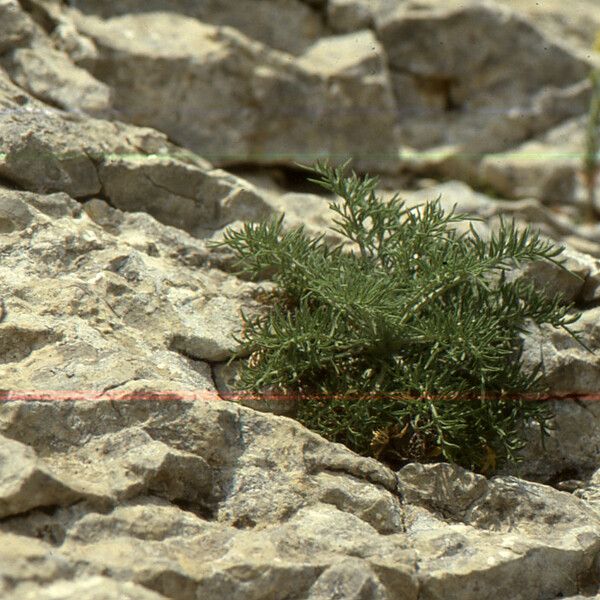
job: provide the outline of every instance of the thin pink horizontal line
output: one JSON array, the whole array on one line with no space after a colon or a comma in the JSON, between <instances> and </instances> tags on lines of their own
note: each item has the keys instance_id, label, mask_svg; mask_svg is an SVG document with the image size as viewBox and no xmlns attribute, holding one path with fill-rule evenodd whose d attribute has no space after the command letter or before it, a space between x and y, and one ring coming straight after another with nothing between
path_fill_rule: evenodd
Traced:
<instances>
[{"instance_id":1,"label":"thin pink horizontal line","mask_svg":"<svg viewBox=\"0 0 600 600\"><path fill-rule=\"evenodd\" d=\"M290 401L304 399L317 399L321 400L346 398L351 399L357 399L361 397L374 400L378 397L388 399L396 397L404 401L411 401L428 400L433 401L452 400L457 401L462 399L434 395L418 396L392 392L379 394L374 393L369 397L367 393L361 394L320 394L304 395L296 393L282 394L258 394L251 392L220 392L212 390L199 390L131 392L117 390L104 392L89 390L48 390L20 391L0 390L0 401L4 401L91 400L224 400L273 401ZM570 392L557 392L555 393L528 393L518 394L514 393L505 395L504 399L531 400L536 401L547 400L576 399L586 401L593 401L600 400L600 393ZM489 392L486 398L495 399L500 395ZM477 396L463 397L463 400L480 400Z\"/></svg>"}]
</instances>

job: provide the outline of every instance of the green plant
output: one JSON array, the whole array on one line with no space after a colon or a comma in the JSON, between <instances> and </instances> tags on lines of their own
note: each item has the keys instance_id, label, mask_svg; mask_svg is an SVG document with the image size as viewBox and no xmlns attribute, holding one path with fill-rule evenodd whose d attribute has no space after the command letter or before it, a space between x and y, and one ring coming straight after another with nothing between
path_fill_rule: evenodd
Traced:
<instances>
[{"instance_id":1,"label":"green plant","mask_svg":"<svg viewBox=\"0 0 600 600\"><path fill-rule=\"evenodd\" d=\"M562 305L558 297L549 299L521 280L506 282L505 271L514 264L543 259L565 267L553 259L562 252L527 229L521 233L502 222L499 232L484 242L473 228L459 236L448 225L466 218L443 212L438 200L407 209L396 194L387 204L375 196L376 178L344 175L344 169L316 163L314 182L343 199L343 204L328 204L340 217L336 231L355 243L358 251L344 252L342 243L333 248L307 236L302 227L283 232L282 219L244 224L242 231L226 231L223 240L212 245L232 247L238 258L236 268L257 278L270 271L278 289L269 313L250 320L242 311L244 327L236 357L251 355L239 374L239 389L258 394L268 389L300 396L297 418L313 430L360 453L397 466L412 460L431 461L448 460L482 472L493 470L495 463L518 459L516 451L523 446L518 429L527 418L537 420L545 434L551 414L545 404L524 399L521 393L540 388L540 365L528 376L521 372L522 349L517 336L527 319L563 328L578 340L577 335L567 327L581 316L567 314L571 307Z\"/></svg>"},{"instance_id":2,"label":"green plant","mask_svg":"<svg viewBox=\"0 0 600 600\"><path fill-rule=\"evenodd\" d=\"M583 163L583 173L587 196L587 210L586 219L592 221L600 218L600 213L596 207L595 191L597 178L600 168L599 164L600 142L600 70L595 70L590 75L590 80L592 84L592 92L588 116L585 140L585 151Z\"/></svg>"}]
</instances>

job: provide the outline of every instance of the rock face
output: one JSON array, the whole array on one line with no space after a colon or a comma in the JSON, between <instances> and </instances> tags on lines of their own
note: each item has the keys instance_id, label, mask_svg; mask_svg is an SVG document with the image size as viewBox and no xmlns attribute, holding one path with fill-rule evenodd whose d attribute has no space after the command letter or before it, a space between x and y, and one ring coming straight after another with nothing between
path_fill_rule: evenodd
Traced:
<instances>
[{"instance_id":1,"label":"rock face","mask_svg":"<svg viewBox=\"0 0 600 600\"><path fill-rule=\"evenodd\" d=\"M388 13L377 21L377 30L389 60L400 112L404 114L401 136L405 144L421 149L428 147L450 145L459 146L462 152L487 152L507 148L583 110L587 99L582 91L566 91L587 77L590 67L584 58L546 37L529 22L516 13L489 2L409 2L398 4L397 10ZM571 102L563 104L557 99L566 92L574 96Z\"/></svg>"},{"instance_id":2,"label":"rock face","mask_svg":"<svg viewBox=\"0 0 600 600\"><path fill-rule=\"evenodd\" d=\"M0 527L0 597L13 600L306 599L542 599L591 597L599 592L600 511L599 365L600 233L597 224L579 225L575 219L582 202L577 159L590 95L586 75L595 58L581 53L591 34L554 4L533 21L516 0L498 3L367 0L122 1L0 0ZM282 215L286 229L303 224L309 234L339 244L328 197L295 189L294 161L309 163L319 155L337 161L353 155L355 168L384 174L380 192L387 199L399 186L398 166L427 177L401 191L409 207L442 196L442 208L481 217L473 226L483 238L498 228L501 218L512 218L565 248L565 269L538 262L511 271L554 298L559 292L583 314L576 327L594 353L585 351L565 331L531 325L521 336L525 369L543 360L556 420L544 446L535 423L524 424L523 462L485 478L450 464L408 465L397 472L311 433L292 418L295 404L236 397L233 383L238 362L227 363L239 346L242 318L267 311L262 292L274 290L272 281L251 282L233 275L233 254L207 245L223 237L225 228ZM467 183L484 184L502 198L478 192Z\"/></svg>"},{"instance_id":3,"label":"rock face","mask_svg":"<svg viewBox=\"0 0 600 600\"><path fill-rule=\"evenodd\" d=\"M77 18L78 27L96 43L98 57L83 62L97 77L110 85L115 94L115 106L124 118L136 124L155 127L168 133L173 140L222 165L244 162L284 164L324 156L355 156L358 168L369 169L382 164L390 172L398 168L398 141L395 135L395 103L381 47L371 32L365 31L359 36L328 37L316 42L299 58L270 49L230 28L218 28L187 17L170 13L145 13L116 17L103 22L93 18Z\"/></svg>"},{"instance_id":4,"label":"rock face","mask_svg":"<svg viewBox=\"0 0 600 600\"><path fill-rule=\"evenodd\" d=\"M593 585L600 521L585 501L551 488L505 476L487 480L450 465L409 465L396 474L373 460L360 458L340 446L331 445L287 418L264 415L223 401L135 400L108 402L14 402L6 406L0 418L2 468L1 511L4 518L0 529L11 559L3 559L3 598L55 597L51 593L91 598L102 588L107 597L176 598L331 598L342 589L348 598L480 598L483 590L495 590L504 597L520 598L564 596Z\"/></svg>"},{"instance_id":5,"label":"rock face","mask_svg":"<svg viewBox=\"0 0 600 600\"><path fill-rule=\"evenodd\" d=\"M95 0L78 0L70 4L84 13L107 18L124 15L168 11L193 18L201 22L221 26L233 27L249 37L259 41L272 48L295 54L299 54L318 39L328 33L318 12L300 0L205 0L198 2L191 0L124 0L114 3Z\"/></svg>"},{"instance_id":6,"label":"rock face","mask_svg":"<svg viewBox=\"0 0 600 600\"><path fill-rule=\"evenodd\" d=\"M53 44L43 29L31 16L20 9L19 3L15 0L1 0L0 5L0 63L15 83L35 97L53 106L72 111L81 111L100 116L109 114L111 107L111 93L108 86L94 78L88 71L77 66L70 60L68 54Z\"/></svg>"},{"instance_id":7,"label":"rock face","mask_svg":"<svg viewBox=\"0 0 600 600\"><path fill-rule=\"evenodd\" d=\"M500 4L507 6L521 13L550 36L578 47L587 52L593 46L600 27L600 15L593 9L597 6L593 0L574 0L567 5L559 0L546 0L542 3L532 3L527 0L499 0Z\"/></svg>"}]
</instances>

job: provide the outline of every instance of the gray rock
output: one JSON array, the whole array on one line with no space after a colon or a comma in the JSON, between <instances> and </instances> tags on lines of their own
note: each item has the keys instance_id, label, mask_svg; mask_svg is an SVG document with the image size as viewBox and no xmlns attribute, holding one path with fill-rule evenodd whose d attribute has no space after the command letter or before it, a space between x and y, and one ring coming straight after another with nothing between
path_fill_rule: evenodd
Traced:
<instances>
[{"instance_id":1,"label":"gray rock","mask_svg":"<svg viewBox=\"0 0 600 600\"><path fill-rule=\"evenodd\" d=\"M1 32L0 53L3 54L9 50L27 45L33 36L35 28L34 24L28 16L21 8L19 3L15 0L2 0L0 3L0 34Z\"/></svg>"},{"instance_id":2,"label":"gray rock","mask_svg":"<svg viewBox=\"0 0 600 600\"><path fill-rule=\"evenodd\" d=\"M583 480L584 484L578 486L586 490L588 481L597 468L600 445L597 431L598 397L596 392L588 395L578 394L575 388L574 393L567 392L563 395L556 393L548 395L541 400L548 403L555 416L551 424L552 430L542 440L538 424L529 424L524 431L525 448L519 452L523 461L510 469L510 473L522 478L557 485L563 482L567 483L576 480ZM580 364L585 368L586 362L580 359ZM586 495L580 496L587 500L592 498ZM594 483L591 490L595 495Z\"/></svg>"},{"instance_id":3,"label":"gray rock","mask_svg":"<svg viewBox=\"0 0 600 600\"><path fill-rule=\"evenodd\" d=\"M213 169L209 163L190 153L185 154L168 142L165 135L155 131L96 119L87 119L47 108L24 95L25 106L21 107L13 99L19 89L4 81L5 92L0 89L9 107L0 113L0 143L4 151L0 156L0 176L25 189L38 192L65 192L76 198L102 196L115 206L128 211L145 211L168 224L192 231L208 232L240 218L259 219L268 215L270 210L250 185L227 173Z\"/></svg>"},{"instance_id":4,"label":"gray rock","mask_svg":"<svg viewBox=\"0 0 600 600\"><path fill-rule=\"evenodd\" d=\"M550 37L575 46L587 52L593 45L600 27L600 17L595 9L597 6L594 0L574 0L567 5L560 0L546 0L542 3L525 0L496 0L496 2L507 6L526 16L536 27L541 29Z\"/></svg>"},{"instance_id":5,"label":"gray rock","mask_svg":"<svg viewBox=\"0 0 600 600\"><path fill-rule=\"evenodd\" d=\"M373 28L377 20L395 11L399 4L396 0L327 0L326 5L320 9L326 14L329 27L334 31L341 33L360 30L366 27Z\"/></svg>"},{"instance_id":6,"label":"gray rock","mask_svg":"<svg viewBox=\"0 0 600 600\"><path fill-rule=\"evenodd\" d=\"M231 336L241 328L239 293L248 293L257 286L214 271L197 272L197 266L207 264L208 254L205 244L177 230L162 226L146 214L127 215L98 200L81 209L78 203L61 194L42 196L5 190L0 196L0 222L3 235L2 290L6 311L0 344L3 350L0 369L6 386L13 389L87 389L100 390L125 385L132 380L143 387L145 380L166 389L174 384L182 389L215 389L210 383L208 366L199 360L221 360L237 347ZM155 341L139 338L154 331ZM24 245L33 261L23 260ZM116 242L115 234L123 236L127 243ZM172 264L171 276L162 269L168 264ZM39 231L34 242L29 238L35 230ZM180 353L195 358L183 361ZM28 300L19 300L19 289ZM224 323L229 312L229 326Z\"/></svg>"},{"instance_id":7,"label":"gray rock","mask_svg":"<svg viewBox=\"0 0 600 600\"><path fill-rule=\"evenodd\" d=\"M578 118L566 122L548 132L536 140L527 142L505 153L493 154L486 157L482 160L479 173L482 181L490 186L505 197L514 198L537 198L547 203L576 202L579 197L578 188L582 186L578 179L582 163L585 129L585 118Z\"/></svg>"},{"instance_id":8,"label":"gray rock","mask_svg":"<svg viewBox=\"0 0 600 600\"><path fill-rule=\"evenodd\" d=\"M327 4L327 17L329 26L335 31L339 33L346 33L372 27L373 23L373 17L371 7L368 3L355 0L329 0Z\"/></svg>"},{"instance_id":9,"label":"gray rock","mask_svg":"<svg viewBox=\"0 0 600 600\"><path fill-rule=\"evenodd\" d=\"M66 580L60 580L43 587L33 584L27 584L19 585L15 591L6 595L6 599L36 600L163 600L167 597L154 592L142 586L128 582L121 582L97 574L89 577L81 578L72 581Z\"/></svg>"},{"instance_id":10,"label":"gray rock","mask_svg":"<svg viewBox=\"0 0 600 600\"><path fill-rule=\"evenodd\" d=\"M449 465L408 465L396 475L371 459L362 458L311 433L289 419L265 415L224 402L193 402L174 399L170 402L130 400L118 402L10 402L0 416L0 431L38 454L65 480L86 482L87 501L44 512L31 507L34 498L40 506L51 497L47 486L26 497L28 512L2 521L2 535L11 545L13 561L3 562L3 571L26 593L32 595L40 579L28 579L24 561L37 557L38 576L59 589L77 572L142 586L164 596L180 598L201 594L205 597L283 597L291 593L308 598L331 597L336 589L352 589L360 597L435 597L444 589L447 598L475 598L498 588L497 569L514 573L521 583L517 590L509 577L499 588L507 598L575 594L578 584L593 570L600 520L584 501L545 486L500 476L489 481ZM92 495L102 494L107 504L99 511ZM95 582L74 581L69 585L94 588ZM23 545L24 536L39 536L35 544ZM174 501L186 493L185 511ZM235 578L241 569L245 573L243 586Z\"/></svg>"},{"instance_id":11,"label":"gray rock","mask_svg":"<svg viewBox=\"0 0 600 600\"><path fill-rule=\"evenodd\" d=\"M228 26L237 29L247 36L275 49L295 54L299 54L320 37L327 34L318 13L299 0L205 0L198 2L191 0L122 0L116 4L95 0L77 0L71 4L83 13L95 15L105 18L148 12L167 11L196 19L202 22L220 26Z\"/></svg>"},{"instance_id":12,"label":"gray rock","mask_svg":"<svg viewBox=\"0 0 600 600\"><path fill-rule=\"evenodd\" d=\"M419 507L411 508L407 517L407 535L422 559L419 564L423 575L421 593L424 598L478 598L483 589L494 589L493 594L514 599L563 597L575 593L586 586L594 590L595 570L594 554L598 542L588 528L598 526L597 516L590 518L589 507L585 502L542 485L507 477L495 477L488 481L447 464L431 465L411 464L398 471L399 489L408 491L411 504ZM559 559L553 551L540 546L540 540L553 533L561 538L561 551L571 548L579 556L574 561ZM490 579L491 574L509 568L516 579ZM567 584L562 573L570 570L572 579ZM444 534L440 535L439 527L442 522L446 528Z\"/></svg>"},{"instance_id":13,"label":"gray rock","mask_svg":"<svg viewBox=\"0 0 600 600\"><path fill-rule=\"evenodd\" d=\"M115 106L127 121L157 128L168 133L171 139L221 166L244 162L291 165L330 155L338 160L351 155L357 168L393 172L398 166L395 105L382 49L371 33L366 31L357 36L336 36L319 40L297 59L251 40L232 28L206 25L191 18L165 12L128 15L103 21L93 17L79 17L76 21L80 30L95 41L99 57L84 63L94 75L109 85L115 94Z\"/></svg>"},{"instance_id":14,"label":"gray rock","mask_svg":"<svg viewBox=\"0 0 600 600\"><path fill-rule=\"evenodd\" d=\"M82 498L83 494L66 483L49 468L38 460L32 448L13 440L2 438L0 442L0 452L2 468L0 475L0 514L2 518L27 511L33 508L66 504L71 504Z\"/></svg>"},{"instance_id":15,"label":"gray rock","mask_svg":"<svg viewBox=\"0 0 600 600\"><path fill-rule=\"evenodd\" d=\"M101 116L109 114L111 110L111 93L109 87L94 78L85 70L73 65L64 53L49 47L40 46L32 48L16 49L4 64L13 81L39 99L69 111L79 110L92 115Z\"/></svg>"},{"instance_id":16,"label":"gray rock","mask_svg":"<svg viewBox=\"0 0 600 600\"><path fill-rule=\"evenodd\" d=\"M0 4L0 55L0 63L14 82L35 97L51 105L70 111L81 111L98 116L109 115L111 107L111 94L108 86L95 79L89 72L73 64L66 53L56 48L45 32L15 0L3 0Z\"/></svg>"},{"instance_id":17,"label":"gray rock","mask_svg":"<svg viewBox=\"0 0 600 600\"><path fill-rule=\"evenodd\" d=\"M366 599L383 600L389 597L385 588L377 576L365 561L358 559L350 558L328 568L319 578L311 588L307 597L310 600L328 600L336 595L351 600L361 600Z\"/></svg>"},{"instance_id":18,"label":"gray rock","mask_svg":"<svg viewBox=\"0 0 600 600\"><path fill-rule=\"evenodd\" d=\"M583 40L587 30L553 3L536 24L488 2L450 3L347 0L204 2L76 2L86 16L56 0L0 0L0 402L0 597L13 600L232 599L446 599L591 597L598 592L597 554L600 546L598 409L600 334L597 327L600 230L575 224L580 189L570 187L577 164L511 165L507 154L488 157L479 170L481 153L504 150L535 135L546 153L574 143L572 119L585 113L590 88L581 80L590 63L555 37L549 22ZM559 292L582 308L582 340L597 353L588 353L564 331L530 324L522 336L525 369L543 360L555 425L542 446L537 423L523 423L523 462L488 479L450 464L407 465L398 472L320 437L291 419L301 397L271 388L249 399L235 392L235 373L247 357L225 364L239 348L243 311L249 317L265 314L274 283L233 276L233 251L209 248L206 241L222 239L227 228L285 213L284 228L303 225L312 237L326 232L325 243L343 243L327 205L340 199L284 189L257 173L249 183L171 142L239 153L248 173L261 153L276 153L283 184L295 178L283 169L318 153L335 158L354 153L359 168L393 173L382 181L384 201L403 183L396 173L396 121L418 152L435 143L437 154L412 158L411 168L427 177L444 172L450 181L421 181L421 189L401 192L409 207L441 197L442 209L482 218L472 224L481 237L489 237L505 217L540 230L543 237L566 246L564 270L540 261L512 271L552 297ZM513 199L492 198L464 182L485 183ZM110 88L126 123L116 121L104 92ZM164 131L135 126L151 122ZM448 110L458 100L465 111Z\"/></svg>"},{"instance_id":19,"label":"gray rock","mask_svg":"<svg viewBox=\"0 0 600 600\"><path fill-rule=\"evenodd\" d=\"M427 147L458 146L458 152L467 153L475 160L478 154L508 148L584 110L585 100L578 88L567 90L586 78L591 64L585 57L545 36L521 16L492 2L482 1L439 3L434 0L405 2L399 4L394 12L386 12L376 18L375 27L387 55L392 73L397 76L395 89L401 117L401 139L404 144L422 150ZM565 103L559 100L564 94L574 96L577 100Z\"/></svg>"}]
</instances>

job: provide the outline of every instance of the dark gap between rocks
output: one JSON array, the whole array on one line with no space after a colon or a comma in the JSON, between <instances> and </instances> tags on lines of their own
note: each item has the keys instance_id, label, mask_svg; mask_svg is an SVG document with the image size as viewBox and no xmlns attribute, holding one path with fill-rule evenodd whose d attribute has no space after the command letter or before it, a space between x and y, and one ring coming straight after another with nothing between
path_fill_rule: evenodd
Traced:
<instances>
[{"instance_id":1,"label":"dark gap between rocks","mask_svg":"<svg viewBox=\"0 0 600 600\"><path fill-rule=\"evenodd\" d=\"M308 180L311 176L310 172L302 169L285 166L269 167L253 166L247 163L239 163L226 166L226 170L241 178L251 177L253 175L262 175L267 176L273 180L275 184L282 188L285 192L308 193L319 195L327 196L328 194L324 189Z\"/></svg>"}]
</instances>

